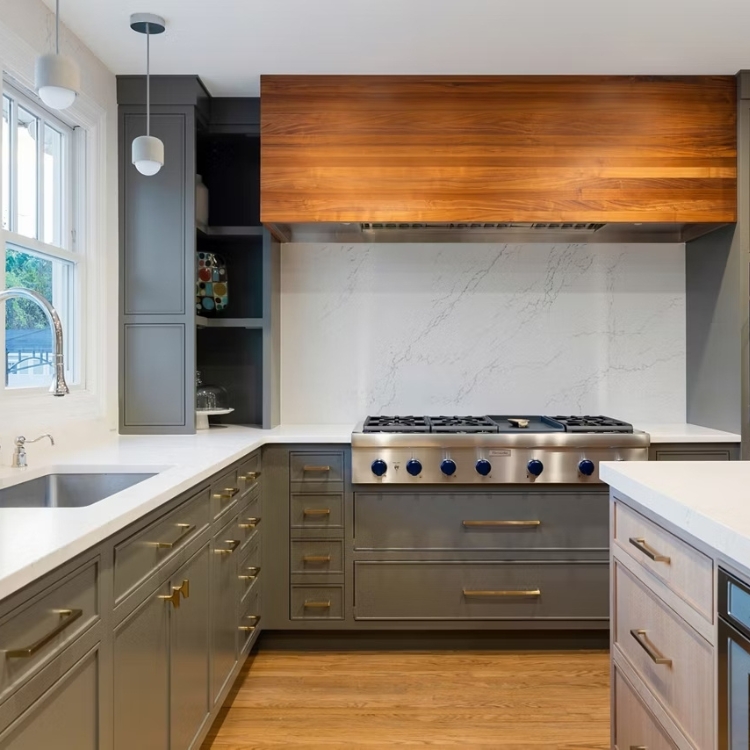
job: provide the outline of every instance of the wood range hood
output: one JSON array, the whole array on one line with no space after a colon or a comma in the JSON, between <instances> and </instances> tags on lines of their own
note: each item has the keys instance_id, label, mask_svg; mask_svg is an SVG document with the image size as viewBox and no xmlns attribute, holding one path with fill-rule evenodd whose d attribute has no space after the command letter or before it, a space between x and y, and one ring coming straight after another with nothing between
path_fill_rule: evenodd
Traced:
<instances>
[{"instance_id":1,"label":"wood range hood","mask_svg":"<svg viewBox=\"0 0 750 750\"><path fill-rule=\"evenodd\" d=\"M737 85L735 76L272 76L261 77L261 221L283 241L402 242L415 241L463 241L682 242L737 220Z\"/></svg>"}]
</instances>

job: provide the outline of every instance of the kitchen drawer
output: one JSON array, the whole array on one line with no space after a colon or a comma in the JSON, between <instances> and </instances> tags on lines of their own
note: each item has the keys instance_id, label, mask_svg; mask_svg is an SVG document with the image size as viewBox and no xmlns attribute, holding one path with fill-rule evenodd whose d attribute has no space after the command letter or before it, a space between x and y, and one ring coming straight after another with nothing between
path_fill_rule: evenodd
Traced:
<instances>
[{"instance_id":1,"label":"kitchen drawer","mask_svg":"<svg viewBox=\"0 0 750 750\"><path fill-rule=\"evenodd\" d=\"M712 748L714 744L714 690L713 650L707 642L623 566L614 560L614 584L613 643L616 650L621 653L697 748Z\"/></svg>"},{"instance_id":2,"label":"kitchen drawer","mask_svg":"<svg viewBox=\"0 0 750 750\"><path fill-rule=\"evenodd\" d=\"M292 492L290 499L290 526L294 529L343 529L343 493L332 493L322 494L300 493Z\"/></svg>"},{"instance_id":3,"label":"kitchen drawer","mask_svg":"<svg viewBox=\"0 0 750 750\"><path fill-rule=\"evenodd\" d=\"M241 491L237 468L223 475L211 485L211 506L212 518L215 519L230 509L230 508L236 508Z\"/></svg>"},{"instance_id":4,"label":"kitchen drawer","mask_svg":"<svg viewBox=\"0 0 750 750\"><path fill-rule=\"evenodd\" d=\"M258 512L259 514L261 492L260 485L256 484L247 494L243 494L239 497L237 508L239 513L244 513L245 510L253 506L253 512Z\"/></svg>"},{"instance_id":5,"label":"kitchen drawer","mask_svg":"<svg viewBox=\"0 0 750 750\"><path fill-rule=\"evenodd\" d=\"M260 453L256 453L241 464L238 470L238 482L243 496L253 489L259 488L258 482L261 475L261 464Z\"/></svg>"},{"instance_id":6,"label":"kitchen drawer","mask_svg":"<svg viewBox=\"0 0 750 750\"><path fill-rule=\"evenodd\" d=\"M180 504L175 510L153 522L148 526L114 547L114 591L117 603L139 583L170 558L180 549L204 530L210 522L209 489L205 490Z\"/></svg>"},{"instance_id":7,"label":"kitchen drawer","mask_svg":"<svg viewBox=\"0 0 750 750\"><path fill-rule=\"evenodd\" d=\"M240 559L238 570L238 574L240 583L240 600L244 601L250 590L258 579L261 572L262 560L261 535L256 533L244 551Z\"/></svg>"},{"instance_id":8,"label":"kitchen drawer","mask_svg":"<svg viewBox=\"0 0 750 750\"><path fill-rule=\"evenodd\" d=\"M291 452L290 457L290 482L295 483L301 483L300 492L319 492L338 488L344 480L344 452L329 452L301 453Z\"/></svg>"},{"instance_id":9,"label":"kitchen drawer","mask_svg":"<svg viewBox=\"0 0 750 750\"><path fill-rule=\"evenodd\" d=\"M251 642L257 639L261 629L262 615L261 609L262 605L262 598L260 584L258 580L253 586L246 600L241 609L242 613L239 618L239 648L241 653L245 653L250 646Z\"/></svg>"},{"instance_id":10,"label":"kitchen drawer","mask_svg":"<svg viewBox=\"0 0 750 750\"><path fill-rule=\"evenodd\" d=\"M290 570L292 574L300 574L343 573L343 540L291 540L291 551Z\"/></svg>"},{"instance_id":11,"label":"kitchen drawer","mask_svg":"<svg viewBox=\"0 0 750 750\"><path fill-rule=\"evenodd\" d=\"M600 493L568 492L559 490L553 491L456 493L356 492L354 499L354 526L355 548L365 550L563 549L580 548L607 550L609 546L609 500L606 490Z\"/></svg>"},{"instance_id":12,"label":"kitchen drawer","mask_svg":"<svg viewBox=\"0 0 750 750\"><path fill-rule=\"evenodd\" d=\"M319 586L293 585L290 592L290 620L344 620L343 603L343 585Z\"/></svg>"},{"instance_id":13,"label":"kitchen drawer","mask_svg":"<svg viewBox=\"0 0 750 750\"><path fill-rule=\"evenodd\" d=\"M620 546L710 622L714 620L713 605L713 563L710 558L664 529L617 500L614 505L615 539Z\"/></svg>"},{"instance_id":14,"label":"kitchen drawer","mask_svg":"<svg viewBox=\"0 0 750 750\"><path fill-rule=\"evenodd\" d=\"M258 534L261 526L262 520L260 513L260 503L258 499L239 512L235 537L241 541L240 549L242 551L254 536Z\"/></svg>"},{"instance_id":15,"label":"kitchen drawer","mask_svg":"<svg viewBox=\"0 0 750 750\"><path fill-rule=\"evenodd\" d=\"M637 695L633 688L615 666L614 675L614 745L617 750L630 750L634 748L648 748L648 750L676 750L676 746L669 740L668 735Z\"/></svg>"},{"instance_id":16,"label":"kitchen drawer","mask_svg":"<svg viewBox=\"0 0 750 750\"><path fill-rule=\"evenodd\" d=\"M516 619L559 620L600 620L606 628L609 606L608 564L604 563L576 563L410 562L374 562L360 561L355 563L355 620L512 620Z\"/></svg>"},{"instance_id":17,"label":"kitchen drawer","mask_svg":"<svg viewBox=\"0 0 750 750\"><path fill-rule=\"evenodd\" d=\"M0 621L0 699L17 688L67 647L100 618L100 603L98 589L99 564L98 559L89 563L50 586L27 602L12 611Z\"/></svg>"}]
</instances>

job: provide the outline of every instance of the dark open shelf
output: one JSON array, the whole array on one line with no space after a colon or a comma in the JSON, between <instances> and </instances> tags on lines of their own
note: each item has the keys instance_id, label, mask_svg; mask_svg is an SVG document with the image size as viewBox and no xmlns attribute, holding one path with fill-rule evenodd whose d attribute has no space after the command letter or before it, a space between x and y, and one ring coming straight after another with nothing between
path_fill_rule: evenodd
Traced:
<instances>
[{"instance_id":1,"label":"dark open shelf","mask_svg":"<svg viewBox=\"0 0 750 750\"><path fill-rule=\"evenodd\" d=\"M204 227L200 225L196 227L199 234L208 237L217 238L263 237L264 226L208 226Z\"/></svg>"},{"instance_id":2,"label":"dark open shelf","mask_svg":"<svg viewBox=\"0 0 750 750\"><path fill-rule=\"evenodd\" d=\"M196 325L200 328L233 328L256 329L262 329L263 325L263 318L239 318L205 317L198 315L196 317Z\"/></svg>"}]
</instances>

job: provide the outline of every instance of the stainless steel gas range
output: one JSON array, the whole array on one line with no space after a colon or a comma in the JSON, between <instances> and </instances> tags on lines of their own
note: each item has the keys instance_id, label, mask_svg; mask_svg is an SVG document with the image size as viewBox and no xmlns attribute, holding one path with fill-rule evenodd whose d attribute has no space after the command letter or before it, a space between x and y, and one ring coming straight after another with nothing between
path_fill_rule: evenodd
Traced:
<instances>
[{"instance_id":1,"label":"stainless steel gas range","mask_svg":"<svg viewBox=\"0 0 750 750\"><path fill-rule=\"evenodd\" d=\"M599 462L648 460L649 434L636 430L628 423L602 416L534 416L490 415L492 416L440 417L419 416L369 417L352 433L352 478L354 484L442 485L461 484L574 484L599 483Z\"/></svg>"}]
</instances>

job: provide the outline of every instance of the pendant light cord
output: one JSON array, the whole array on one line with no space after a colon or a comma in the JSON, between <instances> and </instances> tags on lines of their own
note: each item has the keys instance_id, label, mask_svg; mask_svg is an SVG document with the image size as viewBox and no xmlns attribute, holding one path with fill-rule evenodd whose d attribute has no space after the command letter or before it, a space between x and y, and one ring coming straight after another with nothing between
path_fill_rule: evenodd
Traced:
<instances>
[{"instance_id":1,"label":"pendant light cord","mask_svg":"<svg viewBox=\"0 0 750 750\"><path fill-rule=\"evenodd\" d=\"M59 55L59 0L56 0L55 25L55 50L57 55Z\"/></svg>"},{"instance_id":2,"label":"pendant light cord","mask_svg":"<svg viewBox=\"0 0 750 750\"><path fill-rule=\"evenodd\" d=\"M146 22L146 30L147 52L146 58L147 66L147 71L146 75L147 81L146 104L147 126L147 136L150 136L150 24Z\"/></svg>"}]
</instances>

